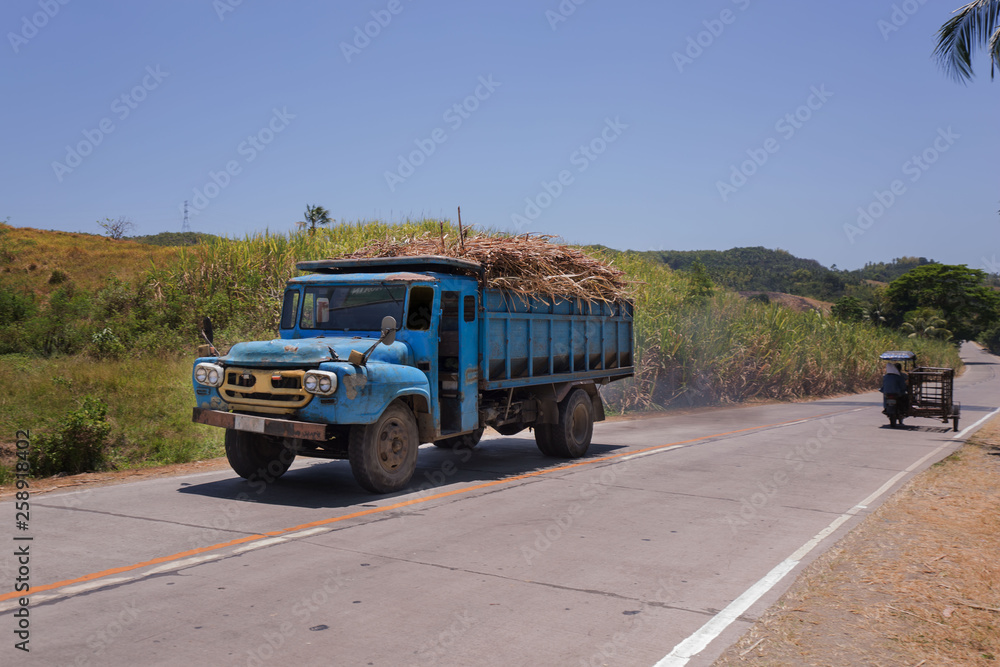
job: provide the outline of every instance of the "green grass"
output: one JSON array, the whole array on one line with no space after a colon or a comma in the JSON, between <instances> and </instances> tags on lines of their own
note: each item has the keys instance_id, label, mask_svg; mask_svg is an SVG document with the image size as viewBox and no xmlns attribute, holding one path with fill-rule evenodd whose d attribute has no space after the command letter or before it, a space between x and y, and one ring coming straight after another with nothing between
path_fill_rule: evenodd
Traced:
<instances>
[{"instance_id":1,"label":"green grass","mask_svg":"<svg viewBox=\"0 0 1000 667\"><path fill-rule=\"evenodd\" d=\"M108 458L113 468L134 468L184 462L223 455L222 431L190 422L193 397L190 379L191 359L147 357L135 360L95 362L83 356L44 359L23 355L2 355L0 359L0 381L5 386L19 388L14 392L5 392L0 399L0 441L8 452L12 450L17 429L29 430L33 435L51 431L65 415L79 408L86 396L97 396L109 405L108 421L112 424L111 447Z\"/></svg>"}]
</instances>

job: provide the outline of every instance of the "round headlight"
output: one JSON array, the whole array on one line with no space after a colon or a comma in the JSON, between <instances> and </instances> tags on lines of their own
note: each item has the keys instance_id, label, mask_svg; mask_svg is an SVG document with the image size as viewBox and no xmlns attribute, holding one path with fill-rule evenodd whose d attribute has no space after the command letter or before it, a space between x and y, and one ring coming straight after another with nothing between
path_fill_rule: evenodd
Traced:
<instances>
[{"instance_id":1,"label":"round headlight","mask_svg":"<svg viewBox=\"0 0 1000 667\"><path fill-rule=\"evenodd\" d=\"M323 393L327 393L331 391L332 385L331 380L329 376L321 376L319 382L319 390Z\"/></svg>"},{"instance_id":2,"label":"round headlight","mask_svg":"<svg viewBox=\"0 0 1000 667\"><path fill-rule=\"evenodd\" d=\"M318 384L317 377L313 375L306 375L304 378L303 385L305 389L311 393L316 392Z\"/></svg>"},{"instance_id":3,"label":"round headlight","mask_svg":"<svg viewBox=\"0 0 1000 667\"><path fill-rule=\"evenodd\" d=\"M219 380L219 373L215 368L208 370L208 375L207 379L209 384L214 386L218 384Z\"/></svg>"},{"instance_id":4,"label":"round headlight","mask_svg":"<svg viewBox=\"0 0 1000 667\"><path fill-rule=\"evenodd\" d=\"M202 367L198 367L195 372L195 376L196 380L200 383L205 383L207 379L207 373L206 369Z\"/></svg>"}]
</instances>

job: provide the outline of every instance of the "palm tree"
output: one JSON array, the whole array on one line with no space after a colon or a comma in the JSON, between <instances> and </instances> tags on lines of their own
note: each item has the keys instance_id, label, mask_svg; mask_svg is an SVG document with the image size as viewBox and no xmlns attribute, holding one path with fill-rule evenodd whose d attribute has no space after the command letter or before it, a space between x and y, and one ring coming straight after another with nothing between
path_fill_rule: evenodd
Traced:
<instances>
[{"instance_id":1,"label":"palm tree","mask_svg":"<svg viewBox=\"0 0 1000 667\"><path fill-rule=\"evenodd\" d=\"M317 225L326 225L332 222L329 211L321 206L307 205L304 221L300 221L296 223L300 228L304 228L308 226L310 234L314 234Z\"/></svg>"},{"instance_id":2,"label":"palm tree","mask_svg":"<svg viewBox=\"0 0 1000 667\"><path fill-rule=\"evenodd\" d=\"M910 338L915 338L919 337L937 339L946 341L952 338L952 332L945 328L948 323L940 316L940 312L932 308L925 307L908 314L907 321L902 324L901 331L908 333Z\"/></svg>"},{"instance_id":3,"label":"palm tree","mask_svg":"<svg viewBox=\"0 0 1000 667\"><path fill-rule=\"evenodd\" d=\"M991 62L991 80L1000 62L1000 0L974 0L955 11L954 16L941 27L938 33L938 42L933 54L946 73L964 83L973 79L972 56L973 51L980 46L985 46Z\"/></svg>"}]
</instances>

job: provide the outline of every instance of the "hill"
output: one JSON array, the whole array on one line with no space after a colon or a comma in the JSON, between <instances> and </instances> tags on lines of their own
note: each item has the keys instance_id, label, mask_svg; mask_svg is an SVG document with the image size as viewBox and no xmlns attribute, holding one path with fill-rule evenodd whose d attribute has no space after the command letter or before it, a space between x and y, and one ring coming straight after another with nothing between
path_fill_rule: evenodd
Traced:
<instances>
[{"instance_id":1,"label":"hill","mask_svg":"<svg viewBox=\"0 0 1000 667\"><path fill-rule=\"evenodd\" d=\"M865 281L876 281L880 283L889 283L914 268L935 262L934 260L921 257L903 257L895 259L891 262L866 263L862 269L844 272L845 275Z\"/></svg>"},{"instance_id":2,"label":"hill","mask_svg":"<svg viewBox=\"0 0 1000 667\"><path fill-rule=\"evenodd\" d=\"M720 251L711 250L693 251L650 251L637 254L646 258L663 263L675 270L690 271L696 262L703 264L712 280L718 284L735 291L756 291L788 293L828 301L832 301L844 295L848 282L842 273L822 266L815 260L798 258L786 251L779 249L773 250L762 247L746 247Z\"/></svg>"},{"instance_id":3,"label":"hill","mask_svg":"<svg viewBox=\"0 0 1000 667\"><path fill-rule=\"evenodd\" d=\"M163 232L155 235L136 236L127 238L130 240L149 245L166 246L190 246L208 242L220 238L215 235L198 232Z\"/></svg>"},{"instance_id":4,"label":"hill","mask_svg":"<svg viewBox=\"0 0 1000 667\"><path fill-rule=\"evenodd\" d=\"M145 244L132 240L113 240L94 234L53 231L11 226L0 223L0 283L3 287L45 298L65 283L72 282L77 287L89 291L98 290L111 276L126 281L139 279L147 273L152 266L168 264L177 258L178 249Z\"/></svg>"},{"instance_id":5,"label":"hill","mask_svg":"<svg viewBox=\"0 0 1000 667\"><path fill-rule=\"evenodd\" d=\"M738 293L741 297L766 303L776 303L797 312L818 312L824 315L829 315L833 307L832 303L806 297L784 293L772 292L739 291Z\"/></svg>"},{"instance_id":6,"label":"hill","mask_svg":"<svg viewBox=\"0 0 1000 667\"><path fill-rule=\"evenodd\" d=\"M634 253L644 258L662 263L675 270L691 271L697 261L703 265L714 282L731 290L742 292L778 292L831 302L843 296L864 293L874 285L888 283L916 267L936 262L923 257L900 257L888 262L867 263L861 270L838 270L835 265L827 269L815 260L799 258L784 250L759 247L742 247L723 251L708 250L694 251L651 251Z\"/></svg>"}]
</instances>

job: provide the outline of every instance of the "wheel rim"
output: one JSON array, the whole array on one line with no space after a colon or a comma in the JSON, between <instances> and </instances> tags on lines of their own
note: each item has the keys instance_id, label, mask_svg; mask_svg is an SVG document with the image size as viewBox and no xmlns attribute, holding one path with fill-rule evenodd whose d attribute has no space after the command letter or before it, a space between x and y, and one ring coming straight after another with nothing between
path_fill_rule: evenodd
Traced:
<instances>
[{"instance_id":1,"label":"wheel rim","mask_svg":"<svg viewBox=\"0 0 1000 667\"><path fill-rule=\"evenodd\" d=\"M572 415L571 435L574 443L579 444L585 441L588 428L588 412L585 404L579 403L574 408Z\"/></svg>"},{"instance_id":2,"label":"wheel rim","mask_svg":"<svg viewBox=\"0 0 1000 667\"><path fill-rule=\"evenodd\" d=\"M396 419L392 419L385 424L378 434L376 452L377 459L381 467L386 471L392 473L397 471L407 458L409 447L409 443L405 427L402 422Z\"/></svg>"}]
</instances>

